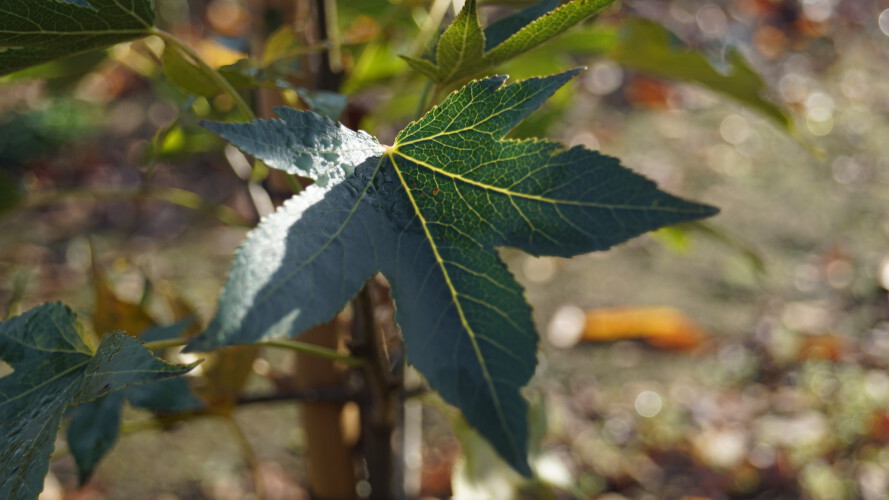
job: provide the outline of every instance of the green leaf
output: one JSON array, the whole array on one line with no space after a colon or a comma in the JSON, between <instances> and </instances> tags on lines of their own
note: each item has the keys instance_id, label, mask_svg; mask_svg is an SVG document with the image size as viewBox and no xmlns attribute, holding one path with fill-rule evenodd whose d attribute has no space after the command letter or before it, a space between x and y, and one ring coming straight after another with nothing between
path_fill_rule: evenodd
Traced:
<instances>
[{"instance_id":1,"label":"green leaf","mask_svg":"<svg viewBox=\"0 0 889 500\"><path fill-rule=\"evenodd\" d=\"M544 15L556 8L561 4L560 0L543 0L538 3L521 10L509 16L505 17L490 25L484 30L485 38L485 51L489 50L505 41L531 22Z\"/></svg>"},{"instance_id":2,"label":"green leaf","mask_svg":"<svg viewBox=\"0 0 889 500\"><path fill-rule=\"evenodd\" d=\"M124 402L129 401L133 406L150 410L163 414L168 414L201 408L202 404L191 391L185 379L177 377L149 384L133 385L70 409L71 419L68 425L66 435L70 450L77 466L80 483L84 484L92 474L97 464L117 440L121 423ZM150 328L140 336L143 342L171 339L180 336L193 322L192 318L167 326Z\"/></svg>"},{"instance_id":3,"label":"green leaf","mask_svg":"<svg viewBox=\"0 0 889 500\"><path fill-rule=\"evenodd\" d=\"M122 42L140 38L151 34L155 19L152 2L148 0L87 0L75 2L66 2L55 0L4 0L0 5L0 76L25 68L73 54L106 47Z\"/></svg>"},{"instance_id":4,"label":"green leaf","mask_svg":"<svg viewBox=\"0 0 889 500\"><path fill-rule=\"evenodd\" d=\"M36 307L22 315L0 324L0 358L11 365L15 372L0 379L0 467L4 472L0 480L0 498L34 499L41 491L55 437L63 415L68 407L89 402L130 385L157 381L185 374L195 365L172 365L152 356L137 339L121 333L105 335L95 353L72 310L58 303Z\"/></svg>"},{"instance_id":5,"label":"green leaf","mask_svg":"<svg viewBox=\"0 0 889 500\"><path fill-rule=\"evenodd\" d=\"M219 346L292 336L335 315L376 271L381 271L390 282L410 362L416 366L445 400L459 408L468 420L516 470L527 475L527 405L520 392L535 370L537 337L523 292L494 249L505 245L536 254L568 256L606 248L657 227L713 215L714 208L688 202L659 191L652 182L620 166L617 160L585 149L543 140L503 140L505 134L576 74L577 70L504 86L505 76L472 82L398 134L392 147L369 147L363 136L310 113L279 109L283 121L205 125L274 167L305 172L327 170L326 183L311 186L261 222L239 249L215 318L188 350L212 349ZM349 156L351 175L320 151L312 153L304 144L321 141L326 155ZM318 130L327 130L324 141L317 140ZM295 165L310 160L319 162L315 166Z\"/></svg>"},{"instance_id":6,"label":"green leaf","mask_svg":"<svg viewBox=\"0 0 889 500\"><path fill-rule=\"evenodd\" d=\"M482 62L485 43L485 37L478 20L476 0L467 0L460 12L440 37L436 49L436 62L439 68L437 76L439 82L448 82L457 81L462 77L483 71L485 67Z\"/></svg>"},{"instance_id":7,"label":"green leaf","mask_svg":"<svg viewBox=\"0 0 889 500\"><path fill-rule=\"evenodd\" d=\"M335 120L341 116L347 105L347 99L345 95L331 91L319 90L311 90L303 88L297 88L298 96L309 105L314 112L325 117Z\"/></svg>"},{"instance_id":8,"label":"green leaf","mask_svg":"<svg viewBox=\"0 0 889 500\"><path fill-rule=\"evenodd\" d=\"M737 49L731 49L726 56L726 62L729 67L726 71L718 72L703 54L676 43L675 38L671 33L657 23L641 19L632 19L624 25L617 44L606 54L612 59L629 68L661 77L699 84L736 100L745 105L762 113L784 129L790 129L790 121L784 110L764 97L767 87L757 72L752 69Z\"/></svg>"},{"instance_id":9,"label":"green leaf","mask_svg":"<svg viewBox=\"0 0 889 500\"><path fill-rule=\"evenodd\" d=\"M538 46L554 38L585 19L599 12L614 2L614 0L574 0L533 20L502 43L485 53L485 61L491 67L513 58Z\"/></svg>"},{"instance_id":10,"label":"green leaf","mask_svg":"<svg viewBox=\"0 0 889 500\"><path fill-rule=\"evenodd\" d=\"M162 61L165 75L169 81L178 87L194 95L206 97L213 97L225 91L216 81L194 62L175 45L167 44L164 49L162 56Z\"/></svg>"},{"instance_id":11,"label":"green leaf","mask_svg":"<svg viewBox=\"0 0 889 500\"><path fill-rule=\"evenodd\" d=\"M117 440L122 418L122 409L125 398L124 391L118 391L89 402L82 404L71 409L71 419L68 425L66 436L69 448L77 466L78 472L78 478L81 485L86 483L101 459Z\"/></svg>"},{"instance_id":12,"label":"green leaf","mask_svg":"<svg viewBox=\"0 0 889 500\"><path fill-rule=\"evenodd\" d=\"M522 54L556 37L568 29L611 4L615 0L575 0L557 8L558 2L554 0L545 0L497 22L482 31L478 21L476 0L468 0L460 12L440 37L436 49L434 61L402 56L411 67L439 84L444 86L465 80Z\"/></svg>"}]
</instances>

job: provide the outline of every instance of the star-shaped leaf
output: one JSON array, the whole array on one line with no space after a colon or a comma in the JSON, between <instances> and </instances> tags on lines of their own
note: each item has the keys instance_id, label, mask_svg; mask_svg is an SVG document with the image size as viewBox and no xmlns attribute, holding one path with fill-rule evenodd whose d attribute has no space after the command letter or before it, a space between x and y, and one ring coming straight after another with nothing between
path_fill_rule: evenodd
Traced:
<instances>
[{"instance_id":1,"label":"star-shaped leaf","mask_svg":"<svg viewBox=\"0 0 889 500\"><path fill-rule=\"evenodd\" d=\"M435 49L434 59L420 59L402 56L412 68L422 73L437 83L444 85L464 81L554 38L563 32L611 4L615 0L574 0L560 7L557 0L544 0L503 19L483 30L479 23L476 0L467 0L459 13L441 36Z\"/></svg>"},{"instance_id":2,"label":"star-shaped leaf","mask_svg":"<svg viewBox=\"0 0 889 500\"><path fill-rule=\"evenodd\" d=\"M150 35L155 19L152 1L147 0L4 0L0 4L0 76L41 63L82 52L108 47L118 43Z\"/></svg>"},{"instance_id":3,"label":"star-shaped leaf","mask_svg":"<svg viewBox=\"0 0 889 500\"><path fill-rule=\"evenodd\" d=\"M35 308L20 316L0 324L0 357L14 369L13 373L0 379L0 471L0 498L36 499L42 488L54 442L63 414L68 407L92 401L130 385L158 381L184 374L194 366L171 365L155 357L135 338L119 333L105 334L98 348L94 349L72 311L58 302Z\"/></svg>"},{"instance_id":4,"label":"star-shaped leaf","mask_svg":"<svg viewBox=\"0 0 889 500\"><path fill-rule=\"evenodd\" d=\"M150 384L133 385L69 409L71 419L67 426L66 438L78 469L78 473L81 484L87 481L100 461L117 440L122 419L123 407L126 400L133 406L150 410L162 415L198 409L204 405L193 395L185 378L177 377ZM194 321L190 318L172 325L151 328L141 333L140 338L143 342L166 340L178 337Z\"/></svg>"},{"instance_id":5,"label":"star-shaped leaf","mask_svg":"<svg viewBox=\"0 0 889 500\"><path fill-rule=\"evenodd\" d=\"M580 147L569 148L546 140L504 140L505 134L578 72L574 71L505 85L502 76L472 82L398 134L389 148L311 113L279 109L283 119L242 124L206 123L207 127L267 163L300 174L324 167L326 184L311 186L261 222L239 249L215 318L189 350L292 336L335 315L373 274L381 270L391 284L409 361L417 367L444 399L461 409L465 416L512 466L527 475L527 405L519 392L535 370L537 337L523 291L494 250L501 246L515 247L536 255L568 256L606 248L657 227L713 215L716 210L660 192L652 182L620 166L617 160ZM309 143L322 144L323 151L309 151ZM305 128L307 123L325 124L317 130Z\"/></svg>"}]
</instances>

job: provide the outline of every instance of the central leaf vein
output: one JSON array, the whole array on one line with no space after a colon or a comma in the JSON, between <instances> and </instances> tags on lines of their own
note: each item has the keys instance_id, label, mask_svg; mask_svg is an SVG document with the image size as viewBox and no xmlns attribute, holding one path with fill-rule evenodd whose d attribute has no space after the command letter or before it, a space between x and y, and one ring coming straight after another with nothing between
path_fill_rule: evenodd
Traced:
<instances>
[{"instance_id":1,"label":"central leaf vein","mask_svg":"<svg viewBox=\"0 0 889 500\"><path fill-rule=\"evenodd\" d=\"M394 157L394 153L405 156L393 148L387 155L394 170L417 216L420 224L424 232L428 243L433 253L452 299L452 303L456 309L461 324L470 342L477 361L482 372L485 383L497 415L497 419L504 428L509 428L509 423L504 412L499 393L494 385L494 380L488 369L487 362L483 354L474 330L469 321L460 298L461 294L454 285L438 246L420 209ZM513 450L519 449L512 434L507 434ZM459 343L455 342L455 350Z\"/></svg>"}]
</instances>

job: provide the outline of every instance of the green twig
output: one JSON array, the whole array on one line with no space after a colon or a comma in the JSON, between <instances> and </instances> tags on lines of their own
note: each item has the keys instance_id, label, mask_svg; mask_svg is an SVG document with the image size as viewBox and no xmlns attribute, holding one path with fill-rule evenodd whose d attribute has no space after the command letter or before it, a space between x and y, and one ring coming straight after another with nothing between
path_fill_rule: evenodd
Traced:
<instances>
[{"instance_id":1,"label":"green twig","mask_svg":"<svg viewBox=\"0 0 889 500\"><path fill-rule=\"evenodd\" d=\"M180 347L185 345L192 339L184 338L178 338L163 340L148 342L146 342L142 345L147 349L153 351L163 350L176 347Z\"/></svg>"},{"instance_id":2,"label":"green twig","mask_svg":"<svg viewBox=\"0 0 889 500\"><path fill-rule=\"evenodd\" d=\"M360 366L364 364L364 360L341 354L335 350L318 346L313 344L292 340L274 340L270 341L259 342L258 345L289 349L328 359L335 361L341 362L349 366Z\"/></svg>"},{"instance_id":3,"label":"green twig","mask_svg":"<svg viewBox=\"0 0 889 500\"><path fill-rule=\"evenodd\" d=\"M349 366L360 366L364 364L364 360L352 357L342 354L335 350L318 346L304 342L292 340L272 340L255 343L261 346L288 349L301 352L331 360L341 362ZM161 350L185 345L192 339L182 338L173 339L149 342L143 343L144 347L150 350Z\"/></svg>"}]
</instances>

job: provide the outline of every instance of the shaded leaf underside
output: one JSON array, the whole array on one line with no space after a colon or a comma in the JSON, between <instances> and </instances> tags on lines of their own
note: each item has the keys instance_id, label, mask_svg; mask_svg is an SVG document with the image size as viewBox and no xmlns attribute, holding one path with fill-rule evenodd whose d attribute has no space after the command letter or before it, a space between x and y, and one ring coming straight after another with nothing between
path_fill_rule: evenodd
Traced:
<instances>
[{"instance_id":1,"label":"shaded leaf underside","mask_svg":"<svg viewBox=\"0 0 889 500\"><path fill-rule=\"evenodd\" d=\"M333 316L379 270L390 280L409 359L447 401L461 409L465 416L517 470L527 474L527 406L519 391L531 377L536 363L537 338L523 291L494 250L507 245L538 255L569 255L603 249L659 226L712 215L713 208L687 202L657 190L655 184L620 166L616 160L579 147L567 148L554 142L502 140L506 133L579 71L504 85L505 76L472 82L398 134L394 146L366 152L366 159L339 183L313 185L262 222L239 250L215 320L189 349L198 350L296 334ZM285 121L207 125L249 153L262 157L268 146L257 147L257 133L270 142L270 129L288 129L287 137L314 132L286 127L298 112L282 111ZM336 131L348 151L363 143L359 132ZM291 154L298 160L305 153L299 149ZM272 156L280 160L283 154L279 147Z\"/></svg>"}]
</instances>

